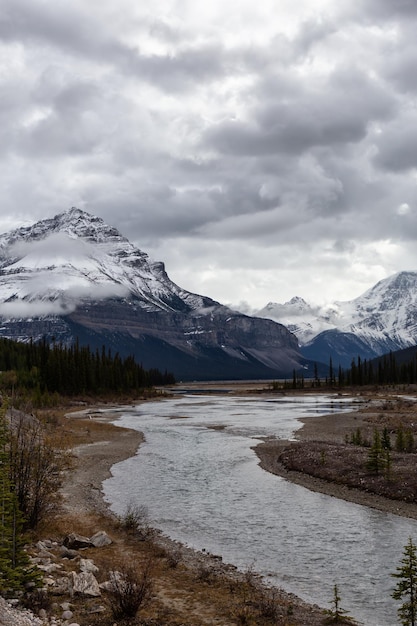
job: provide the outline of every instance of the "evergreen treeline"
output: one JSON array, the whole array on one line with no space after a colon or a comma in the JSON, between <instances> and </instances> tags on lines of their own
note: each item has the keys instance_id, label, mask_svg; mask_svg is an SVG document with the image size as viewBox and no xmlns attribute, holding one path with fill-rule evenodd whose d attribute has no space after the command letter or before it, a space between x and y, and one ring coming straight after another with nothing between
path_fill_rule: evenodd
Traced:
<instances>
[{"instance_id":1,"label":"evergreen treeline","mask_svg":"<svg viewBox=\"0 0 417 626\"><path fill-rule=\"evenodd\" d=\"M171 384L175 381L173 375L167 372L163 373L156 369L146 370L131 356L122 359L119 354L112 355L111 351L104 348L92 352L88 346L81 346L77 343L69 347L58 344L51 345L45 340L38 342L22 343L6 339L0 339L0 368L2 385L10 388L14 385L20 389L41 393L56 393L64 395L73 395L81 393L129 392L158 385Z\"/></svg>"},{"instance_id":2,"label":"evergreen treeline","mask_svg":"<svg viewBox=\"0 0 417 626\"><path fill-rule=\"evenodd\" d=\"M409 361L398 363L395 356L392 352L376 360L367 361L366 359L362 360L360 357L352 361L351 369L343 371L343 384L348 385L373 385L412 384L417 382L417 351Z\"/></svg>"},{"instance_id":3,"label":"evergreen treeline","mask_svg":"<svg viewBox=\"0 0 417 626\"><path fill-rule=\"evenodd\" d=\"M275 381L271 384L272 389L290 388L295 389L302 389L306 386L310 387L333 386L357 386L374 385L378 386L399 384L404 385L417 384L417 348L404 350L398 353L398 358L392 352L376 359L369 360L363 359L359 356L353 360L350 369L344 369L339 365L337 370L333 367L332 358L330 357L328 369L328 374L325 379L321 378L318 373L318 366L314 363L314 376L305 380L304 371L299 372L293 370L292 381L279 382Z\"/></svg>"}]
</instances>

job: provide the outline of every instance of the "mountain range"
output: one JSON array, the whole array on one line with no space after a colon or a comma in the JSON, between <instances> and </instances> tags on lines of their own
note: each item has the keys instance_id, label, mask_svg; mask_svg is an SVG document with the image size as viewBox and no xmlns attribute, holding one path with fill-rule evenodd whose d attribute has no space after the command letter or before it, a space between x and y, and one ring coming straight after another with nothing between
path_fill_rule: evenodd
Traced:
<instances>
[{"instance_id":1,"label":"mountain range","mask_svg":"<svg viewBox=\"0 0 417 626\"><path fill-rule=\"evenodd\" d=\"M297 338L285 326L272 320L250 316L234 311L207 297L188 292L171 281L162 262L152 262L148 256L100 218L74 207L51 218L0 235L0 336L25 341L43 339L69 346L75 342L99 349L105 347L122 356L132 355L146 368L167 369L179 379L243 379L285 377L307 365L299 350Z\"/></svg>"},{"instance_id":2,"label":"mountain range","mask_svg":"<svg viewBox=\"0 0 417 626\"><path fill-rule=\"evenodd\" d=\"M284 304L270 302L266 307L256 312L257 316L274 320L283 324L297 336L302 354L306 359L317 362L328 363L331 356L334 365L350 367L352 360L358 357L371 359L391 351L395 351L417 345L417 271L404 271L380 281L356 299L349 301L337 301L323 308L311 305L301 298L295 297Z\"/></svg>"}]
</instances>

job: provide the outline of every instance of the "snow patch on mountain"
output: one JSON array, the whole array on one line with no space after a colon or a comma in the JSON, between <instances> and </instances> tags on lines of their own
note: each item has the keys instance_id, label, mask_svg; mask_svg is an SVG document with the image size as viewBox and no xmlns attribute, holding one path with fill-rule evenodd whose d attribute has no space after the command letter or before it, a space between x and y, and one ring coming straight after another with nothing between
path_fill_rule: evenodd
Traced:
<instances>
[{"instance_id":1,"label":"snow patch on mountain","mask_svg":"<svg viewBox=\"0 0 417 626\"><path fill-rule=\"evenodd\" d=\"M216 303L208 299L182 290L168 278L163 263L150 261L147 255L132 244L114 228L108 226L103 220L73 207L66 212L28 227L20 228L0 236L0 315L7 318L26 318L34 316L67 314L75 310L80 303L115 298L138 298L137 304L147 310L172 310L171 302L179 299L192 309L205 311Z\"/></svg>"},{"instance_id":2,"label":"snow patch on mountain","mask_svg":"<svg viewBox=\"0 0 417 626\"><path fill-rule=\"evenodd\" d=\"M336 303L327 307L322 307L310 304L300 297L293 297L291 300L283 304L272 302L268 303L264 308L256 312L257 317L267 318L285 325L288 329L296 335L301 345L305 344L321 332L331 329L336 327L343 313Z\"/></svg>"},{"instance_id":3,"label":"snow patch on mountain","mask_svg":"<svg viewBox=\"0 0 417 626\"><path fill-rule=\"evenodd\" d=\"M336 330L345 333L350 333L363 340L377 354L381 354L389 349L401 349L417 344L417 272L404 271L380 281L356 299L349 301L337 301L323 308L308 303L301 298L296 297L283 304L272 302L256 313L260 317L268 318L285 325L296 335L301 346L308 346L325 331Z\"/></svg>"}]
</instances>

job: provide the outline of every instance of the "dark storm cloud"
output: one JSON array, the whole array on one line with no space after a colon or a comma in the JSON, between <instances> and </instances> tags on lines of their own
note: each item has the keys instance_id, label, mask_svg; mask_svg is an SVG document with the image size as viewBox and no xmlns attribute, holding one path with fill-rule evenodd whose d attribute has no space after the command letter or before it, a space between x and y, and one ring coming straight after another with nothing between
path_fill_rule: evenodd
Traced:
<instances>
[{"instance_id":1,"label":"dark storm cloud","mask_svg":"<svg viewBox=\"0 0 417 626\"><path fill-rule=\"evenodd\" d=\"M417 202L415 189L417 112L415 103L417 48L415 37L417 3L382 0L327 2L274 3L267 0L261 6L241 0L241 14L217 0L202 4L157 0L151 5L123 0L117 6L108 1L4 0L0 14L0 146L2 223L51 216L74 204L99 215L160 260L173 261L190 277L193 269L202 281L205 265L215 266L211 287L223 272L216 264L255 273L233 282L237 290L248 293L247 281L256 292L261 271L265 285L272 285L283 264L302 276L306 262L324 273L356 271L356 278L389 271L388 265L400 264L401 251L416 235Z\"/></svg>"},{"instance_id":2,"label":"dark storm cloud","mask_svg":"<svg viewBox=\"0 0 417 626\"><path fill-rule=\"evenodd\" d=\"M100 29L93 28L95 22L93 16L85 12L80 12L60 3L42 3L25 0L5 0L0 17L0 36L2 40L10 42L22 41L52 46L60 50L68 51L78 54L86 54L95 56L100 53L105 54L104 58L113 56L117 58L125 53L125 47L102 35Z\"/></svg>"},{"instance_id":3,"label":"dark storm cloud","mask_svg":"<svg viewBox=\"0 0 417 626\"><path fill-rule=\"evenodd\" d=\"M79 82L67 85L51 97L46 97L44 92L36 93L35 97L38 103L48 102L48 113L42 118L25 129L21 129L21 135L17 142L18 149L23 153L48 157L54 157L59 154L70 156L90 152L102 141L101 123L97 123L95 111L99 95L93 85Z\"/></svg>"},{"instance_id":4,"label":"dark storm cloud","mask_svg":"<svg viewBox=\"0 0 417 626\"><path fill-rule=\"evenodd\" d=\"M248 121L231 120L223 122L207 132L207 142L222 152L239 155L257 155L279 153L299 154L315 146L342 144L361 141L366 136L369 122L391 116L394 106L392 97L376 83L354 68L330 75L329 80L311 88L306 79L295 94L286 94L279 91L275 94L275 102L271 102L273 95L269 94L270 102L265 105L260 94L258 103Z\"/></svg>"}]
</instances>

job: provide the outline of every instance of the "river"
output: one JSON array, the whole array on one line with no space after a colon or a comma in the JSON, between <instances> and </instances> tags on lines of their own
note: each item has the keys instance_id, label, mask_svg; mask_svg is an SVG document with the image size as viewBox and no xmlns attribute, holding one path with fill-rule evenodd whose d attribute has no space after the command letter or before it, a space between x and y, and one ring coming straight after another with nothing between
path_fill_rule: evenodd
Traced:
<instances>
[{"instance_id":1,"label":"river","mask_svg":"<svg viewBox=\"0 0 417 626\"><path fill-rule=\"evenodd\" d=\"M145 403L122 411L117 424L142 431L147 439L136 456L113 466L112 477L103 484L105 497L115 512L122 514L129 503L135 502L148 508L152 524L171 537L197 549L222 555L224 561L235 564L242 569L252 568L276 585L310 602L329 608L333 597L333 585L337 583L344 610L368 626L394 626L397 622L397 607L391 595L395 582L391 575L401 560L403 548L409 537L417 537L417 522L310 491L262 470L252 447L269 435L290 440L301 425L299 419L324 414L335 414L335 419L343 419L343 412L352 409L351 399L323 395L270 397L256 396L200 395Z\"/></svg>"}]
</instances>

